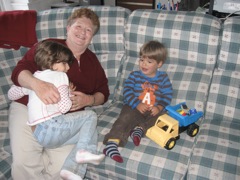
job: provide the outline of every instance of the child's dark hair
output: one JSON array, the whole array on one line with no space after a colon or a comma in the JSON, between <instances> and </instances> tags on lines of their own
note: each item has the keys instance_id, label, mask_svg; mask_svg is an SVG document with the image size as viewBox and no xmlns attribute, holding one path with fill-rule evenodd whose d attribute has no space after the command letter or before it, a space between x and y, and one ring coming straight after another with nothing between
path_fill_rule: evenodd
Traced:
<instances>
[{"instance_id":1,"label":"child's dark hair","mask_svg":"<svg viewBox=\"0 0 240 180\"><path fill-rule=\"evenodd\" d=\"M143 45L140 49L140 57L146 58L147 56L147 58L156 60L157 62L158 63L162 61L164 63L167 57L167 50L163 44L157 41L153 40L151 41L150 41L144 44Z\"/></svg>"},{"instance_id":2,"label":"child's dark hair","mask_svg":"<svg viewBox=\"0 0 240 180\"><path fill-rule=\"evenodd\" d=\"M62 62L64 63L68 63L69 65L69 66L73 63L74 57L73 53L72 52L69 48L64 45L57 42L48 40L44 40L37 45L35 57L34 59L37 65L37 66L41 68L41 70L48 69L52 69L53 64Z\"/></svg>"}]
</instances>

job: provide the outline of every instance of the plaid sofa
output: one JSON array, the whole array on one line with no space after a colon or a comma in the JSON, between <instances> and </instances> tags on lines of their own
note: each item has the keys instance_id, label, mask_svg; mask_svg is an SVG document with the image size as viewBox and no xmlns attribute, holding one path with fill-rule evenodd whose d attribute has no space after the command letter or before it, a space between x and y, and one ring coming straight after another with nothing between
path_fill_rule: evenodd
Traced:
<instances>
[{"instance_id":1,"label":"plaid sofa","mask_svg":"<svg viewBox=\"0 0 240 180\"><path fill-rule=\"evenodd\" d=\"M132 12L125 8L104 6L90 6L100 17L101 26L100 30L95 36L89 48L96 53L105 71L109 81L110 97L107 103L93 109L99 114L98 127L99 136L98 151L102 152L104 147L102 143L104 136L110 129L120 112L123 98L122 93L124 82L130 72L138 68L138 54L140 46L146 41L155 39L164 43L168 50L169 55L166 63L162 68L168 72L174 91L172 105L185 101L189 107L194 107L204 112L204 118L198 121L200 128L199 134L195 138L190 137L183 132L175 147L169 151L161 147L146 137L142 139L140 146L135 147L130 139L126 146L119 149L124 159L124 163L116 163L108 157L98 166L89 164L86 179L200 179L240 179L239 151L240 143L240 126L239 122L240 112L240 75L239 40L240 18L236 17L230 18L223 23L215 17L193 12L173 12L153 10L136 10ZM28 49L22 46L19 50L0 49L0 152L0 179L11 179L11 151L8 130L8 108L10 102L7 98L7 91L12 83L10 79L11 73L17 62ZM67 18L75 8L67 8L65 9L54 9L38 12L36 29L38 41L49 37L65 38Z\"/></svg>"}]
</instances>

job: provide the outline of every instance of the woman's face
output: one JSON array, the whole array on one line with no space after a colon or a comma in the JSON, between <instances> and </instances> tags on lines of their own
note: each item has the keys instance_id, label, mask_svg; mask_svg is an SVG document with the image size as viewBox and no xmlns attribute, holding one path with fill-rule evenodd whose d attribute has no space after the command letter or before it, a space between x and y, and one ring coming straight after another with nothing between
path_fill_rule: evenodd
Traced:
<instances>
[{"instance_id":1,"label":"woman's face","mask_svg":"<svg viewBox=\"0 0 240 180\"><path fill-rule=\"evenodd\" d=\"M85 17L83 17L76 19L76 20L71 26L67 26L67 40L71 42L73 44L80 46L84 48L87 48L91 41L94 34L94 28L95 28L90 19L89 19Z\"/></svg>"}]
</instances>

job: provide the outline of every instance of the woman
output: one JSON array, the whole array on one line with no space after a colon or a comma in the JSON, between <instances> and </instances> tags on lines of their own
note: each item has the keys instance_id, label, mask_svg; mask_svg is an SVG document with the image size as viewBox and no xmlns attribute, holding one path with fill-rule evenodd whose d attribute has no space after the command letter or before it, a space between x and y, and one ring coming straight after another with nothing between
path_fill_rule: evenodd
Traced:
<instances>
[{"instance_id":1,"label":"woman","mask_svg":"<svg viewBox=\"0 0 240 180\"><path fill-rule=\"evenodd\" d=\"M108 82L105 74L95 54L88 49L88 47L93 37L98 30L100 25L98 17L92 10L85 8L75 10L68 20L67 25L67 39L51 39L52 41L56 41L65 45L71 50L75 57L75 59L71 67L67 73L69 80L75 87L75 91L71 92L74 96L71 97L72 103L71 111L83 110L87 106L100 105L107 101L109 95ZM12 173L13 179L60 179L59 172L66 157L72 149L72 146L66 146L55 149L45 149L40 145L37 142L32 135L30 127L26 125L27 113L27 109L26 105L28 101L28 97L26 96L11 104L9 115L9 129L13 156ZM39 69L34 61L35 50L37 45L35 45L27 52L21 61L17 65L12 74L12 80L14 84L20 86L33 90L42 101L46 104L53 104L58 102L60 98L58 91L54 85L37 79L32 74ZM86 164L80 165L76 171L81 171L84 177ZM96 139L91 145L96 146Z\"/></svg>"}]
</instances>

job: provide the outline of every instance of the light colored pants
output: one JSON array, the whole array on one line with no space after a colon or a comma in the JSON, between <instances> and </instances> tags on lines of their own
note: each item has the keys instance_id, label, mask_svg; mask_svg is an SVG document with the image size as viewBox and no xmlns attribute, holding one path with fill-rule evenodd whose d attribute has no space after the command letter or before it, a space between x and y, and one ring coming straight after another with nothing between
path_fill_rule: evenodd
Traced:
<instances>
[{"instance_id":1,"label":"light colored pants","mask_svg":"<svg viewBox=\"0 0 240 180\"><path fill-rule=\"evenodd\" d=\"M35 137L42 146L48 148L56 148L60 147L64 145L75 144L74 148L70 153L65 161L62 169L68 170L80 176L84 177L86 172L87 164L78 164L75 159L78 150L85 150L94 154L96 154L97 144L97 133L96 129L97 123L97 116L95 112L91 110L83 110L85 111L80 111L58 116L46 121L39 124L36 127L34 134Z\"/></svg>"},{"instance_id":2,"label":"light colored pants","mask_svg":"<svg viewBox=\"0 0 240 180\"><path fill-rule=\"evenodd\" d=\"M57 180L61 179L60 176L60 171L63 165L66 158L74 147L73 145L68 145L53 149L44 149L37 141L34 137L31 129L26 123L28 118L27 107L21 104L16 102L12 102L10 106L9 113L9 125L10 141L13 155L12 172L12 176L14 180L28 180L32 179L37 180Z\"/></svg>"}]
</instances>

